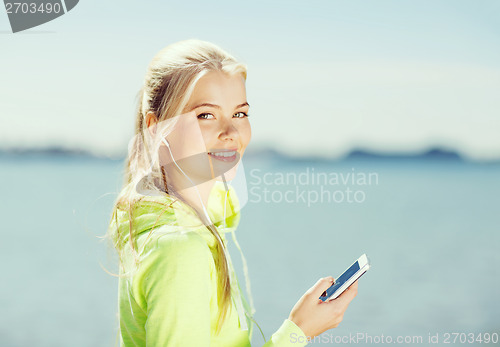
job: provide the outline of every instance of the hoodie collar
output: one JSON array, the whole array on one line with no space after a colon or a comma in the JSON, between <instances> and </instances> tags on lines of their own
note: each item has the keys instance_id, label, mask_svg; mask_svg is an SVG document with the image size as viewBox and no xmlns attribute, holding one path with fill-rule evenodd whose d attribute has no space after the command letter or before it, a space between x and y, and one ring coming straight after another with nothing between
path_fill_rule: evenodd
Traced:
<instances>
[{"instance_id":1,"label":"hoodie collar","mask_svg":"<svg viewBox=\"0 0 500 347\"><path fill-rule=\"evenodd\" d=\"M216 240L200 219L193 208L175 197L164 193L162 194L156 194L144 195L141 200L134 204L131 211L125 211L121 209L117 210L117 219L112 221L111 227L116 228L116 222L123 238L128 239L129 235L130 219L130 212L132 215L132 227L135 237L154 228L165 226L169 226L169 229L181 231L195 230L202 236L203 236L211 247L215 244ZM236 230L240 220L239 202L233 187L229 187L227 192L222 182L216 181L210 193L207 207L207 211L212 222L216 226L220 236L225 241L225 234Z\"/></svg>"}]
</instances>

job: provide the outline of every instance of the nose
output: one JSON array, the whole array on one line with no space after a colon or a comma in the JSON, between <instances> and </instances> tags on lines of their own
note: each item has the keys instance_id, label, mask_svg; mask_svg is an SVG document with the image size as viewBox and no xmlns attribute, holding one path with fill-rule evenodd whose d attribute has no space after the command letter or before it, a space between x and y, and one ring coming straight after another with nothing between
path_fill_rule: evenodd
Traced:
<instances>
[{"instance_id":1,"label":"nose","mask_svg":"<svg viewBox=\"0 0 500 347\"><path fill-rule=\"evenodd\" d=\"M219 138L222 140L237 140L239 136L239 134L238 130L234 125L231 119L227 120L225 119L221 121L220 128Z\"/></svg>"}]
</instances>

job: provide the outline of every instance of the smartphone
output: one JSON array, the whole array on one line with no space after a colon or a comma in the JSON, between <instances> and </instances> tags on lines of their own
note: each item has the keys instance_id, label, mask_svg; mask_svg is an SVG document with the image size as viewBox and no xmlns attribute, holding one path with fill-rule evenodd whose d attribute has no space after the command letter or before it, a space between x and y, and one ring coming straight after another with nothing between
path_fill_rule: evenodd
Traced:
<instances>
[{"instance_id":1,"label":"smartphone","mask_svg":"<svg viewBox=\"0 0 500 347\"><path fill-rule=\"evenodd\" d=\"M353 283L363 275L371 266L369 258L364 253L359 259L354 262L346 271L336 279L332 285L319 297L320 300L325 301L330 301L337 298L339 296Z\"/></svg>"}]
</instances>

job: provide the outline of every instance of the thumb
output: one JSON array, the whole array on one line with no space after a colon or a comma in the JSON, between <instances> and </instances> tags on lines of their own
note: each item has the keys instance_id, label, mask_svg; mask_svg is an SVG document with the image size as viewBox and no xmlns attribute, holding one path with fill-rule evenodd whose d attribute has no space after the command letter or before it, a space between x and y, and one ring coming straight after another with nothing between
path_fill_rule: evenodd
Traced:
<instances>
[{"instance_id":1,"label":"thumb","mask_svg":"<svg viewBox=\"0 0 500 347\"><path fill-rule=\"evenodd\" d=\"M334 282L334 278L331 276L330 276L319 279L316 283L310 290L311 295L314 295L316 299L320 297Z\"/></svg>"}]
</instances>

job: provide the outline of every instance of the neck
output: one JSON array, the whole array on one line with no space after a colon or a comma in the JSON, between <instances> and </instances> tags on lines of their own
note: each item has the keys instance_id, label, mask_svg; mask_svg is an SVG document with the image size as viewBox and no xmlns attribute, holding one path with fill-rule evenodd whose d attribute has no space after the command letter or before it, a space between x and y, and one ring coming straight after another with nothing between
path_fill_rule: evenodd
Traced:
<instances>
[{"instance_id":1,"label":"neck","mask_svg":"<svg viewBox=\"0 0 500 347\"><path fill-rule=\"evenodd\" d=\"M174 171L167 174L168 179L171 184L169 184L169 192L180 197L191 207L195 210L205 225L212 224L212 221L208 219L204 211L203 206L208 210L208 202L211 191L215 183L215 179L214 179L200 183L193 179L195 186L185 178L183 174Z\"/></svg>"},{"instance_id":2,"label":"neck","mask_svg":"<svg viewBox=\"0 0 500 347\"><path fill-rule=\"evenodd\" d=\"M212 221L208 219L203 208L204 206L208 213L208 202L211 191L215 182L212 180L197 185L194 187L189 187L182 190L177 193L196 211L203 222L206 225L212 224Z\"/></svg>"}]
</instances>

